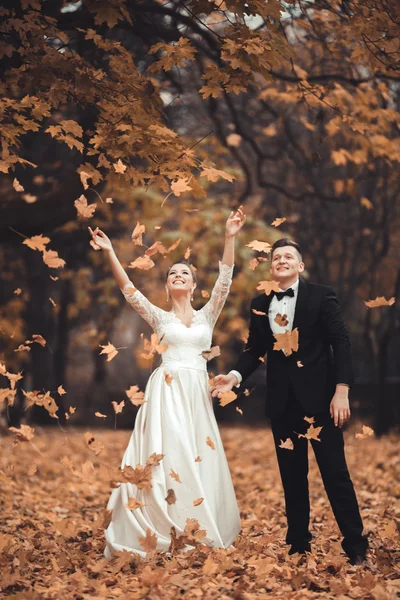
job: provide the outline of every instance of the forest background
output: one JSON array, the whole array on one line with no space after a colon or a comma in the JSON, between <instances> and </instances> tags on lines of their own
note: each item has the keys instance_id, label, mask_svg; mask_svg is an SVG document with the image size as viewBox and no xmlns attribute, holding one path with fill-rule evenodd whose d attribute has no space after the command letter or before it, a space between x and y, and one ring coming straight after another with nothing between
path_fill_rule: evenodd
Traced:
<instances>
[{"instance_id":1,"label":"forest background","mask_svg":"<svg viewBox=\"0 0 400 600\"><path fill-rule=\"evenodd\" d=\"M131 427L149 372L159 358L155 350L147 361L141 355L151 331L124 302L103 256L89 245L88 225L106 230L135 285L159 306L167 307L163 283L167 266L185 255L197 269L199 280L194 307L204 304L215 280L222 251L224 224L229 211L242 204L249 218L238 239L235 274L231 293L214 334L222 354L209 364L214 373L228 370L245 343L251 298L258 293L258 282L269 279L266 246L280 237L291 236L302 245L308 279L335 287L352 341L357 383L352 391L353 411L380 434L400 424L400 312L399 93L400 72L399 5L388 0L276 1L89 0L74 2L30 0L4 1L0 10L1 125L0 196L0 369L3 424L36 423L107 424ZM216 407L218 419L249 423L264 419L264 369L262 364L248 385L252 392L239 406ZM109 341L119 352L112 357ZM370 307L365 302L382 298Z\"/></svg>"}]
</instances>

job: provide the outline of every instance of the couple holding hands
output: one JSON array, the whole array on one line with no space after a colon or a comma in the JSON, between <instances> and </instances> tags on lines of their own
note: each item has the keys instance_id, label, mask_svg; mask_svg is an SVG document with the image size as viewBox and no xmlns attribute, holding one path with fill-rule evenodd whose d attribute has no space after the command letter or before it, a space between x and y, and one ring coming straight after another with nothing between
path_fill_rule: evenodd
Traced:
<instances>
[{"instance_id":1,"label":"couple holding hands","mask_svg":"<svg viewBox=\"0 0 400 600\"><path fill-rule=\"evenodd\" d=\"M258 295L251 303L249 338L245 349L230 372L216 377L210 394L206 360L201 354L211 348L213 329L229 293L234 263L234 239L247 219L240 207L227 218L225 233L225 244L218 277L208 302L199 310L193 310L191 303L196 284L196 273L186 261L174 263L167 272L165 287L171 310L164 310L152 304L132 283L116 256L109 238L100 229L88 230L97 247L107 253L114 276L125 298L167 345L161 364L150 376L145 392L145 401L138 411L134 428L122 461L121 469L145 465L154 453L164 457L152 467L151 488L124 481L113 490L108 505L113 517L105 532L106 542L105 556L110 558L115 551L127 550L144 557L143 538L156 536L156 549L168 552L173 538L182 536L187 548L191 548L188 526L196 520L204 534L202 543L218 548L230 548L240 531L240 516L229 469L213 410L212 397L241 386L260 364L260 358L267 354L266 402L283 486L288 527L286 538L290 554L311 552L310 511L308 484L308 439L297 435L306 433L309 423L304 419L314 417L314 426L322 427L319 440L311 440L326 492L343 538L342 547L352 564L360 564L365 561L368 544L352 482L346 465L342 427L350 416L348 393L353 379L350 341L334 290L327 286L310 283L299 278L305 267L299 246L289 239L280 239L271 247L270 272L281 291ZM281 350L273 350L276 334L295 329L299 330L299 349L288 356ZM292 450L280 447L281 441L290 438L294 444Z\"/></svg>"}]
</instances>

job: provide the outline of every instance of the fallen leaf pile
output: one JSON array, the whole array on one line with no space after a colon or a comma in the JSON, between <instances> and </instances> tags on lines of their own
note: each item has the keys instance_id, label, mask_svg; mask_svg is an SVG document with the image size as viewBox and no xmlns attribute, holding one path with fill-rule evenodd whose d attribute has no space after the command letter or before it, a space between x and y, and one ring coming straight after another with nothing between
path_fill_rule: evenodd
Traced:
<instances>
[{"instance_id":1,"label":"fallen leaf pile","mask_svg":"<svg viewBox=\"0 0 400 600\"><path fill-rule=\"evenodd\" d=\"M105 508L111 491L110 476L115 474L115 480L137 481L141 487L149 486L152 469L161 463L162 455L155 454L149 457L144 467L118 469L131 432L95 430L91 432L68 430L66 434L56 428L34 430L35 449L27 440L30 436L3 435L0 439L0 499L2 510L0 529L0 597L5 598L125 598L138 599L145 598L225 600L232 598L247 600L270 597L278 600L341 599L389 600L398 597L400 589L398 509L394 499L399 496L400 462L397 436L355 438L362 426L358 424L345 433L348 463L359 500L366 530L370 533L371 552L367 567L353 567L347 562L340 545L341 538L328 503L314 458L310 453L311 529L314 535L312 554L304 558L288 557L285 542L285 522L283 498L271 432L268 428L222 427L221 431L241 512L242 531L230 550L200 546L182 553L185 539L201 542L204 531L197 521L197 506L206 502L208 498L193 497L193 517L188 521L184 537L171 530L172 557L154 551L154 533L148 529L143 536L143 545L150 551L144 561L127 552L121 552L111 561L104 560L104 529L111 518ZM172 471L165 502L174 502L173 486L181 485L177 473ZM140 501L129 497L130 510L140 510Z\"/></svg>"}]
</instances>

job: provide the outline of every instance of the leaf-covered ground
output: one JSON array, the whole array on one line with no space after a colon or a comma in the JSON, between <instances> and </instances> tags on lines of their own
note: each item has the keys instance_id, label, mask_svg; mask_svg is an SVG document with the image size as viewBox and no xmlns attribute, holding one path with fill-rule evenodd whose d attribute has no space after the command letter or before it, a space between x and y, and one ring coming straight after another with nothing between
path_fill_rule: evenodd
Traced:
<instances>
[{"instance_id":1,"label":"leaf-covered ground","mask_svg":"<svg viewBox=\"0 0 400 600\"><path fill-rule=\"evenodd\" d=\"M400 457L398 437L356 439L354 434L361 426L346 431L348 462L362 509L366 529L370 532L371 551L367 566L351 567L341 551L340 539L312 456L310 470L310 491L312 502L313 553L305 559L288 557L284 542L285 524L282 494L271 433L267 428L223 427L222 434L233 477L242 516L242 532L231 550L200 548L171 557L155 554L140 562L128 553L122 553L109 563L103 557L105 508L110 491L107 465L118 466L131 432L99 430L95 432L96 444L104 443L104 449L98 456L88 447L84 429L65 432L56 429L37 431L32 444L25 442L13 443L13 436L3 436L0 442L0 594L1 598L34 600L45 598L69 599L124 598L130 599L187 598L252 600L258 598L290 599L321 598L386 600L400 597L399 536Z\"/></svg>"}]
</instances>

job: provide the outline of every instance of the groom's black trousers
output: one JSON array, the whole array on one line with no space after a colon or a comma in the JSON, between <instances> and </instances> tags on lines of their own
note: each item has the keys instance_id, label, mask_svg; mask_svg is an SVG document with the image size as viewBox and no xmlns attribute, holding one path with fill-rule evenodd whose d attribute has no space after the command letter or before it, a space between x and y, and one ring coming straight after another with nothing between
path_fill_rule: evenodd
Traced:
<instances>
[{"instance_id":1,"label":"groom's black trousers","mask_svg":"<svg viewBox=\"0 0 400 600\"><path fill-rule=\"evenodd\" d=\"M293 391L290 389L288 402L283 417L271 418L271 423L282 482L284 490L288 528L286 539L287 543L300 548L304 547L312 538L309 528L310 508L308 482L308 439L297 437L297 433L304 434L310 425L303 418L308 416L296 400ZM343 548L349 556L365 553L368 542L362 535L363 526L355 493L345 459L343 434L340 427L336 427L328 411L323 413L314 415L315 419L314 427L323 426L319 436L321 441L311 441L324 486L335 517L344 539L342 543ZM294 446L293 450L279 448L280 440L292 439Z\"/></svg>"}]
</instances>

